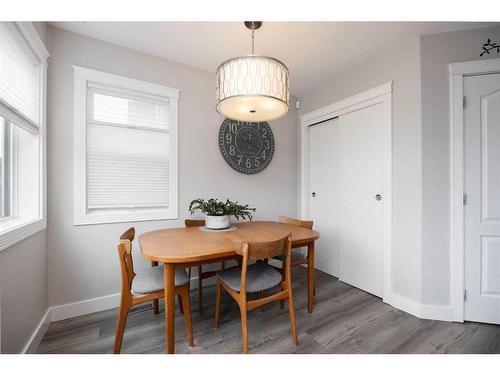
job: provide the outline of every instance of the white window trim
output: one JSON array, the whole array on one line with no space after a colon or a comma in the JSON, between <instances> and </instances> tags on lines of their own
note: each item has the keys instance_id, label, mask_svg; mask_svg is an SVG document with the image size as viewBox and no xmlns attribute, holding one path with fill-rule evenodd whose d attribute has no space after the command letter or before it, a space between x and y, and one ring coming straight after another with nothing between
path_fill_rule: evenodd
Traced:
<instances>
[{"instance_id":1,"label":"white window trim","mask_svg":"<svg viewBox=\"0 0 500 375\"><path fill-rule=\"evenodd\" d=\"M94 70L74 65L74 195L74 225L83 225L138 221L178 219L178 102L180 90L148 82L138 80L118 75ZM169 133L170 137L169 174L169 207L165 209L137 209L96 212L88 213L87 208L86 147L87 86L89 82L168 97L169 101Z\"/></svg>"},{"instance_id":2,"label":"white window trim","mask_svg":"<svg viewBox=\"0 0 500 375\"><path fill-rule=\"evenodd\" d=\"M10 221L6 221L4 227L0 226L0 251L5 249L42 230L46 229L47 225L46 214L46 134L46 103L47 81L47 60L49 54L38 34L35 28L31 22L14 22L26 41L40 61L40 74L41 78L40 91L40 128L39 126L40 157L39 174L40 178L39 217L26 222L18 221L14 219Z\"/></svg>"}]
</instances>

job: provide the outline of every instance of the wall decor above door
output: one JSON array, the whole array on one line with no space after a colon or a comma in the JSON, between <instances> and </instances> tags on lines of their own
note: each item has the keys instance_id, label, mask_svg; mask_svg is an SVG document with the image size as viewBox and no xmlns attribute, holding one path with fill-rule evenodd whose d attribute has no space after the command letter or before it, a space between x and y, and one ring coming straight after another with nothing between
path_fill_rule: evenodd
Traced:
<instances>
[{"instance_id":1,"label":"wall decor above door","mask_svg":"<svg viewBox=\"0 0 500 375\"><path fill-rule=\"evenodd\" d=\"M222 156L231 167L240 173L249 174L254 174L262 171L268 166L272 159L275 149L275 143L273 133L270 126L267 122L243 122L226 118L221 125L219 133L219 146Z\"/></svg>"},{"instance_id":2,"label":"wall decor above door","mask_svg":"<svg viewBox=\"0 0 500 375\"><path fill-rule=\"evenodd\" d=\"M480 55L481 58L484 54L490 54L490 51L495 51L496 49L497 54L500 54L500 43L492 42L491 39L488 38L487 42L482 45L482 52Z\"/></svg>"}]
</instances>

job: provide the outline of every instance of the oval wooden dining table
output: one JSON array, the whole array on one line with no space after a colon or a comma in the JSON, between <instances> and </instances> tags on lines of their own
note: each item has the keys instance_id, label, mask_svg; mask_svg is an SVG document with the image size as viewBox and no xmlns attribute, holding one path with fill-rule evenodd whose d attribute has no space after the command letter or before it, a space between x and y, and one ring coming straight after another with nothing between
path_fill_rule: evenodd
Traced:
<instances>
[{"instance_id":1,"label":"oval wooden dining table","mask_svg":"<svg viewBox=\"0 0 500 375\"><path fill-rule=\"evenodd\" d=\"M237 227L234 231L214 232L202 232L199 227L168 229L158 230L147 232L139 236L139 243L143 256L150 260L163 263L164 271L165 295L165 321L166 349L167 353L175 353L175 326L174 322L175 308L174 290L175 284L174 274L176 268L185 268L205 263L236 258L235 249L246 242L253 242L272 241L291 233L292 248L308 246L309 267L307 271L308 311L312 312L313 307L314 273L314 241L319 238L319 233L313 230L296 226L269 221L253 221L233 224Z\"/></svg>"}]
</instances>

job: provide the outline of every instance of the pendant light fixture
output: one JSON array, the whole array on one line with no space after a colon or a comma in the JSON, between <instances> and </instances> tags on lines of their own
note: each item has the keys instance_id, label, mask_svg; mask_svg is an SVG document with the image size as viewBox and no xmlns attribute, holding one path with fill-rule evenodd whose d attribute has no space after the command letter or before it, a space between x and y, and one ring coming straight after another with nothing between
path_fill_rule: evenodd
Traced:
<instances>
[{"instance_id":1,"label":"pendant light fixture","mask_svg":"<svg viewBox=\"0 0 500 375\"><path fill-rule=\"evenodd\" d=\"M227 60L220 65L216 72L216 86L217 112L223 116L234 120L254 122L270 121L284 116L288 112L289 102L289 72L285 64L274 58L254 54L254 45L255 31L261 27L262 21L248 21L244 23L247 28L251 30L252 48L252 54Z\"/></svg>"}]
</instances>

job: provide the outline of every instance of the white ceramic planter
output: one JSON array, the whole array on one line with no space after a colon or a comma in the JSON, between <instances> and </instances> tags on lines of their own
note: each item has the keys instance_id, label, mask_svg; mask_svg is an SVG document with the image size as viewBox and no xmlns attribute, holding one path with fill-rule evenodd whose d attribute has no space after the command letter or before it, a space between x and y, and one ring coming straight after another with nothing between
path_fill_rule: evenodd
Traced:
<instances>
[{"instance_id":1,"label":"white ceramic planter","mask_svg":"<svg viewBox=\"0 0 500 375\"><path fill-rule=\"evenodd\" d=\"M219 216L215 216L205 215L205 224L206 228L211 229L225 229L230 227L230 217L229 215Z\"/></svg>"}]
</instances>

